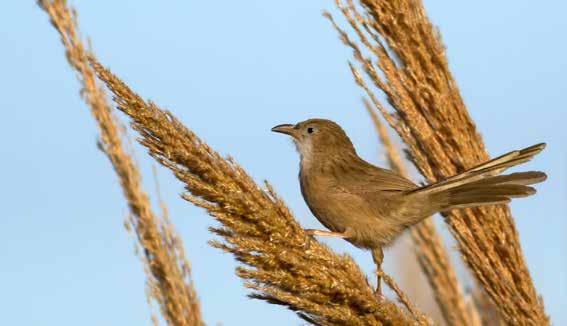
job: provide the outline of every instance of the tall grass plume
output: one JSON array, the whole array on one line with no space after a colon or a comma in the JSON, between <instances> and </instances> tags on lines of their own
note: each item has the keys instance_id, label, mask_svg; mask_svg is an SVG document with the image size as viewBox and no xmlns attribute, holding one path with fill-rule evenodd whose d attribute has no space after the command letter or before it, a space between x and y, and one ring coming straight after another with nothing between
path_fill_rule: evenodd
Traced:
<instances>
[{"instance_id":1,"label":"tall grass plume","mask_svg":"<svg viewBox=\"0 0 567 326\"><path fill-rule=\"evenodd\" d=\"M81 94L98 126L99 132L99 147L109 159L118 178L128 205L130 213L128 221L137 237L139 245L143 251L143 260L145 268L149 295L158 303L162 316L170 325L183 326L194 326L203 325L198 298L191 280L189 263L185 256L182 242L177 236L164 211L164 215L161 219L152 210L148 196L142 189L139 171L133 160L125 150L121 138L121 131L108 103L104 91L98 84L93 70L86 59L91 52L82 42L80 37L76 12L68 6L64 0L39 0L38 4L48 15L51 23L59 34L64 47L67 60L81 84Z\"/></svg>"},{"instance_id":2,"label":"tall grass plume","mask_svg":"<svg viewBox=\"0 0 567 326\"><path fill-rule=\"evenodd\" d=\"M454 175L489 159L481 137L468 113L457 86L450 72L443 45L438 32L429 20L420 0L397 0L393 1L361 0L356 3L350 0L345 3L337 0L337 4L354 33L356 42L331 19L342 41L353 50L353 56L358 65L350 64L356 83L362 87L375 107L406 144L409 156L422 175L431 183ZM522 254L518 235L508 206L499 206L452 211L444 215L465 262L507 323L517 325L544 325L549 324L541 298L537 294ZM387 98L388 105L383 105L376 93L376 89Z\"/></svg>"},{"instance_id":3,"label":"tall grass plume","mask_svg":"<svg viewBox=\"0 0 567 326\"><path fill-rule=\"evenodd\" d=\"M246 287L252 290L250 297L285 306L294 311L302 318L316 325L394 325L427 324L427 320L423 316L410 314L389 300L377 300L365 276L350 257L333 253L330 249L307 235L268 183L261 189L232 158L223 158L168 112L161 109L153 103L145 101L108 70L98 63L94 57L90 57L91 64L98 76L109 88L119 109L131 118L131 127L140 134L139 142L148 149L150 155L165 167L169 168L184 185L187 191L183 196L187 201L205 209L220 225L210 229L224 241L211 241L212 245L232 254L241 263L236 272L245 282Z\"/></svg>"}]
</instances>

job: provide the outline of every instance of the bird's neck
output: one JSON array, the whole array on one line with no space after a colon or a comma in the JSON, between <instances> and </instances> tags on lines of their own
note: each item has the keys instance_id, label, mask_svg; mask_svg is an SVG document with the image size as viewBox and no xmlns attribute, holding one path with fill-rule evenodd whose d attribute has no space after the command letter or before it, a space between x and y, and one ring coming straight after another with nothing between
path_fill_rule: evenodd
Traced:
<instances>
[{"instance_id":1,"label":"bird's neck","mask_svg":"<svg viewBox=\"0 0 567 326\"><path fill-rule=\"evenodd\" d=\"M329 153L313 151L307 154L302 153L300 163L300 167L302 174L310 173L319 174L331 174L338 170L343 170L351 166L360 159L355 152L347 151Z\"/></svg>"}]
</instances>

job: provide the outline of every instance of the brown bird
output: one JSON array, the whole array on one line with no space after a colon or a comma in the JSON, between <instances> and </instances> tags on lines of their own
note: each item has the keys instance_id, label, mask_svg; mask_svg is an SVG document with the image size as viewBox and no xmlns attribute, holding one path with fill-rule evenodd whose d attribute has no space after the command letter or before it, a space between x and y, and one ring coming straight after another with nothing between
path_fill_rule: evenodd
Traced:
<instances>
[{"instance_id":1,"label":"brown bird","mask_svg":"<svg viewBox=\"0 0 567 326\"><path fill-rule=\"evenodd\" d=\"M330 120L318 119L310 119L293 125L284 124L273 127L272 131L286 134L292 137L300 155L300 169L299 176L302 194L313 215L330 231L314 230L306 230L313 235L341 237L358 247L372 250L375 261L380 266L382 258L382 248L390 243L407 228L438 212L444 212L452 209L509 203L511 198L524 197L535 194L536 190L529 186L546 180L546 173L533 171L498 175L508 168L528 161L545 148L545 144L539 144L517 151L513 151L442 181L425 186L420 186L392 171L374 166L358 156L352 143L341 127Z\"/></svg>"}]
</instances>

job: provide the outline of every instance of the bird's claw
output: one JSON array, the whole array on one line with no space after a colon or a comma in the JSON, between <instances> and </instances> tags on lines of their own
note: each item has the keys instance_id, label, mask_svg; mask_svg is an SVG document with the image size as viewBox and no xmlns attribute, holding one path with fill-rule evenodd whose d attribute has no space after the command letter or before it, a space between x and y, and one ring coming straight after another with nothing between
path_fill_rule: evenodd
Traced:
<instances>
[{"instance_id":1,"label":"bird's claw","mask_svg":"<svg viewBox=\"0 0 567 326\"><path fill-rule=\"evenodd\" d=\"M313 236L335 237L346 238L347 236L346 234L342 233L326 231L314 229L306 229L305 231L308 235Z\"/></svg>"},{"instance_id":2,"label":"bird's claw","mask_svg":"<svg viewBox=\"0 0 567 326\"><path fill-rule=\"evenodd\" d=\"M375 291L374 294L376 298L376 299L380 304L380 302L384 302L386 299L384 295L380 292L379 291Z\"/></svg>"}]
</instances>

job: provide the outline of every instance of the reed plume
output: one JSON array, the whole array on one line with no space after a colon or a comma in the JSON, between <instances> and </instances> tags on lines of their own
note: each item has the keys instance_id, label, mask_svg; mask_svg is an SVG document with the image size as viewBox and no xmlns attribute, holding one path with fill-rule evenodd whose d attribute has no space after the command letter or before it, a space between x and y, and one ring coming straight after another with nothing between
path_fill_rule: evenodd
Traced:
<instances>
[{"instance_id":1,"label":"reed plume","mask_svg":"<svg viewBox=\"0 0 567 326\"><path fill-rule=\"evenodd\" d=\"M395 0L391 1L361 0L356 5L350 0L345 4L337 0L337 4L359 41L355 41L331 20L342 41L353 50L353 55L365 77L351 63L351 68L356 82L363 88L374 106L407 145L410 158L421 173L430 182L435 182L456 174L487 160L489 156L462 99L457 86L450 72L440 36L428 19L421 0ZM508 324L521 325L548 325L549 321L545 313L542 300L537 294L522 255L517 232L508 206L499 206L452 211L444 215L464 260ZM389 104L389 111L374 93L375 88L385 95ZM372 82L372 88L366 81Z\"/></svg>"},{"instance_id":2,"label":"reed plume","mask_svg":"<svg viewBox=\"0 0 567 326\"><path fill-rule=\"evenodd\" d=\"M329 248L307 235L269 184L265 183L265 190L258 186L232 158L224 159L168 112L161 109L151 102L146 102L119 79L101 65L91 56L91 66L114 95L114 100L120 110L130 117L132 128L140 134L139 142L148 149L150 155L165 167L169 168L184 185L187 191L182 198L204 209L221 225L210 229L225 241L211 241L213 246L233 254L242 265L237 268L237 275L245 280L245 286L252 290L250 297L285 306L294 311L302 318L316 325L394 325L427 324L428 320L420 315L410 315L389 300L377 300L365 276L350 257L333 253Z\"/></svg>"},{"instance_id":3,"label":"reed plume","mask_svg":"<svg viewBox=\"0 0 567 326\"><path fill-rule=\"evenodd\" d=\"M419 263L428 281L446 324L454 326L463 325L480 325L479 314L474 304L467 304L457 277L444 246L443 241L437 232L432 219L429 218L411 228L410 232L414 245L414 250ZM404 177L409 178L408 173L400 154L391 140L385 125L381 121L376 111L370 102L364 98L363 103L372 121L385 152L389 167Z\"/></svg>"},{"instance_id":4,"label":"reed plume","mask_svg":"<svg viewBox=\"0 0 567 326\"><path fill-rule=\"evenodd\" d=\"M98 84L93 71L85 57L91 53L83 44L81 40L75 11L67 6L65 0L39 0L38 5L48 14L51 23L59 34L64 47L67 60L81 84L81 94L98 126L99 132L99 146L110 161L117 175L130 211L129 221L137 237L139 245L143 250L143 260L147 277L148 293L159 305L163 318L169 325L192 326L203 325L199 302L191 280L189 263L185 257L182 243L175 233L164 208L164 215L161 220L152 210L148 196L141 188L140 174L137 167L122 145L120 130L104 92Z\"/></svg>"}]
</instances>

